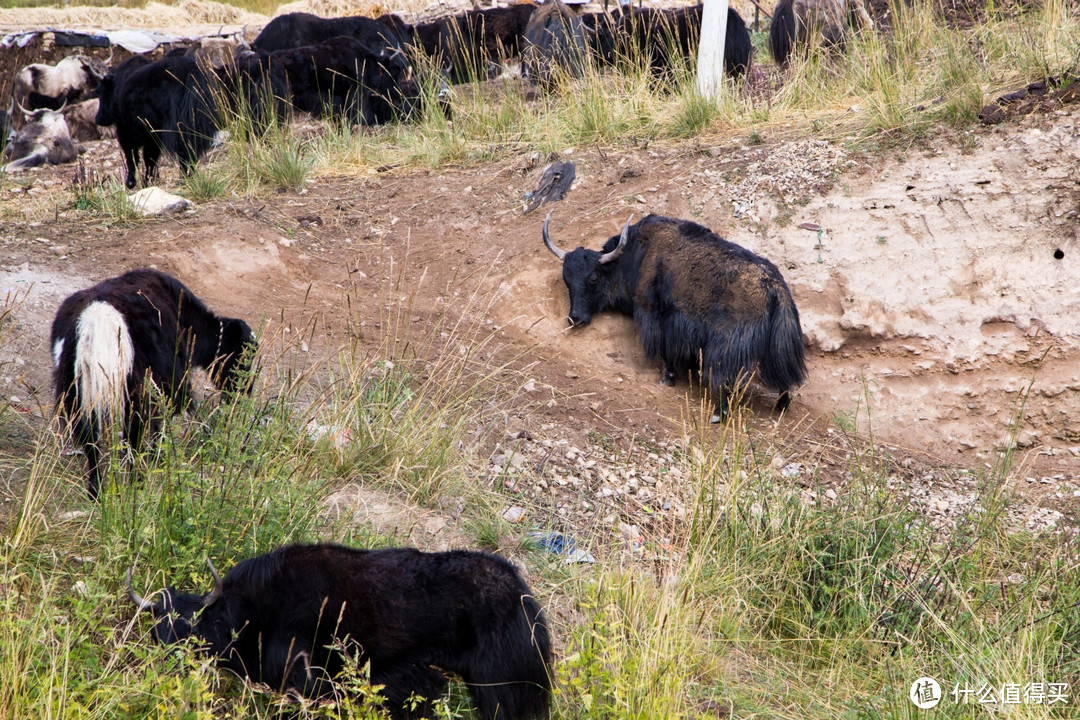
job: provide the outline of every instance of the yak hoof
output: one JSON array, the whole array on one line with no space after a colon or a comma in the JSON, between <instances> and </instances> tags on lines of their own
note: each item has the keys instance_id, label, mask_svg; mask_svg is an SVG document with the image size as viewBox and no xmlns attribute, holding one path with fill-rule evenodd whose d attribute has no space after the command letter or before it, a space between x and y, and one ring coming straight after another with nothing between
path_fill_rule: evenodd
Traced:
<instances>
[{"instance_id":1,"label":"yak hoof","mask_svg":"<svg viewBox=\"0 0 1080 720\"><path fill-rule=\"evenodd\" d=\"M774 406L774 412L782 412L786 411L790 404L790 396L788 392L784 390L779 396Z\"/></svg>"}]
</instances>

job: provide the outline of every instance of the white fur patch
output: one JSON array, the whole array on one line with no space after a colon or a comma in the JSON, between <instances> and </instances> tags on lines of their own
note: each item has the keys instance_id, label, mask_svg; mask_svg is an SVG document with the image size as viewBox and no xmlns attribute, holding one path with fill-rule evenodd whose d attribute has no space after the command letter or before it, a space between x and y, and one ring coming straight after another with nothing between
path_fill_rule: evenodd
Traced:
<instances>
[{"instance_id":1,"label":"white fur patch","mask_svg":"<svg viewBox=\"0 0 1080 720\"><path fill-rule=\"evenodd\" d=\"M134 350L129 330L122 314L107 302L97 301L87 306L80 315L76 324L75 379L82 402L82 411L91 413L100 430L111 423L113 418L122 417L126 393L127 378L132 370Z\"/></svg>"},{"instance_id":2,"label":"white fur patch","mask_svg":"<svg viewBox=\"0 0 1080 720\"><path fill-rule=\"evenodd\" d=\"M55 344L53 348L54 369L59 367L64 345L64 338L60 338Z\"/></svg>"}]
</instances>

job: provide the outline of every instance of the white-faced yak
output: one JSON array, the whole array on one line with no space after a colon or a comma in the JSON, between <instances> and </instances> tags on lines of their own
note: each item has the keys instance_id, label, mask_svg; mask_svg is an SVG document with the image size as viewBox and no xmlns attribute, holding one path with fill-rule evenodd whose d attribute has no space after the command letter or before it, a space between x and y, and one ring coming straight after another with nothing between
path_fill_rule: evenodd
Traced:
<instances>
[{"instance_id":1,"label":"white-faced yak","mask_svg":"<svg viewBox=\"0 0 1080 720\"><path fill-rule=\"evenodd\" d=\"M181 281L155 270L134 270L75 293L63 301L52 324L51 343L54 365L54 382L58 412L66 418L74 439L87 456L89 495L97 498L112 430L119 427L132 447L139 447L145 437L158 434L162 409L153 396L158 393L176 412L184 407L188 397L190 368L207 368L216 386L227 392L249 389L240 385L249 371L256 338L244 320L215 316Z\"/></svg>"},{"instance_id":2,"label":"white-faced yak","mask_svg":"<svg viewBox=\"0 0 1080 720\"><path fill-rule=\"evenodd\" d=\"M562 275L570 296L569 322L573 327L588 324L595 313L609 309L633 316L638 326L646 356L662 358L663 384L672 385L677 379L698 371L702 383L720 395L713 422L720 422L727 416L730 393L754 377L769 390L780 393L775 407L782 412L790 402L789 390L801 384L806 375L803 341L798 312L787 284L774 264L690 221L649 215L631 227L629 218L621 234L611 237L600 252L581 247L569 252L557 248L547 231L551 212L543 225L543 243L563 262Z\"/></svg>"},{"instance_id":3,"label":"white-faced yak","mask_svg":"<svg viewBox=\"0 0 1080 720\"><path fill-rule=\"evenodd\" d=\"M166 588L159 602L146 601L133 590L130 569L127 578L128 594L141 610L151 610L157 622L153 632L162 643L174 643L193 636L228 669L277 690L310 698L332 697L336 691L333 681L349 665L361 667L370 661L370 682L383 686L386 707L394 719L429 717L432 701L440 696L447 683L445 673L456 673L465 683L482 720L539 720L548 716L551 682L551 642L544 616L533 594L511 563L494 555L464 550L430 553L406 548L362 550L333 545L293 545L238 563L222 580L210 566L216 585L208 595L188 594Z\"/></svg>"},{"instance_id":4,"label":"white-faced yak","mask_svg":"<svg viewBox=\"0 0 1080 720\"><path fill-rule=\"evenodd\" d=\"M808 48L820 36L822 44L829 47L843 48L849 25L855 27L863 26L873 30L874 24L865 6L865 0L780 0L775 7L771 24L769 41L771 54L778 65L784 66L797 47Z\"/></svg>"}]
</instances>

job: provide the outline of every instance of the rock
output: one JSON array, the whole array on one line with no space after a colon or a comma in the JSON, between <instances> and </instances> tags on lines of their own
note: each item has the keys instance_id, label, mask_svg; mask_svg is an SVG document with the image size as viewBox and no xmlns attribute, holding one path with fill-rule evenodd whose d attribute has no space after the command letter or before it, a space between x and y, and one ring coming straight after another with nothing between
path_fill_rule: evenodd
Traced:
<instances>
[{"instance_id":1,"label":"rock","mask_svg":"<svg viewBox=\"0 0 1080 720\"><path fill-rule=\"evenodd\" d=\"M182 212L192 207L191 202L184 198L167 192L156 187L149 187L139 191L128 197L128 201L132 208L144 216L148 216Z\"/></svg>"},{"instance_id":2,"label":"rock","mask_svg":"<svg viewBox=\"0 0 1080 720\"><path fill-rule=\"evenodd\" d=\"M502 514L502 516L507 522L514 523L520 522L525 516L525 509L519 506L510 506Z\"/></svg>"}]
</instances>

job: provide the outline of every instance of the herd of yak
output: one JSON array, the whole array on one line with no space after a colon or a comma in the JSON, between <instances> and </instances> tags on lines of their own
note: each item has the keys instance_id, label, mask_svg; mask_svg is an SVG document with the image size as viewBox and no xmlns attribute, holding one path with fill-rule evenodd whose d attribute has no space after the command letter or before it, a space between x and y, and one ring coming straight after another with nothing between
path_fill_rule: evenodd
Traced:
<instances>
[{"instance_id":1,"label":"herd of yak","mask_svg":"<svg viewBox=\"0 0 1080 720\"><path fill-rule=\"evenodd\" d=\"M338 692L334 679L351 664L370 662L371 682L381 686L385 706L394 718L426 717L452 674L463 679L481 718L530 720L548 717L553 676L551 637L542 610L515 566L500 557L466 550L436 553L407 549L362 550L333 545L293 545L239 563L222 579L208 560L215 587L205 595L162 589L155 602L138 595L129 569L126 588L132 601L155 616L154 635L165 644L191 638L235 673L288 694L322 699ZM532 31L537 21L561 40L631 32L624 16L598 15L580 18L554 0L542 7L516 5L411 28L393 17L326 20L294 13L271 21L251 46L216 67L181 53L155 63L136 55L107 73L80 58L68 66L96 79L98 125L115 125L133 183L139 149L149 178L163 148L187 166L196 161L217 130L207 98L245 99L272 112L273 106L253 102L260 92L305 113L341 115L364 124L408 117L422 100L409 53L417 43L440 61L448 79L456 80L487 69L465 64L519 52L528 75L541 85L552 64L573 71L573 55L543 44ZM646 356L661 360L663 384L694 378L719 398L713 421L726 419L731 395L752 379L778 395L776 410L783 411L807 373L799 314L790 290L774 264L690 221L649 215L606 240L601 250L562 250L550 236L550 212L541 230L543 243L560 261L570 300L569 325L583 327L598 313L609 309L634 317ZM202 367L225 396L250 392L258 339L244 320L216 315L176 277L143 268L101 282L67 297L56 312L50 338L57 409L87 460L87 491L98 498L117 439L136 449L160 435L165 415L188 403L190 370ZM78 98L40 84L19 93L20 103L50 103L57 109ZM685 29L700 21L700 6L663 13L635 10L639 20L662 15ZM732 75L746 70L750 46L737 40L728 44ZM31 111L24 129L45 118L63 117L49 107ZM668 44L648 57L661 71L675 46ZM728 21L728 33L746 33L742 20ZM461 55L463 38L471 39L474 54ZM618 53L617 41L602 52Z\"/></svg>"},{"instance_id":2,"label":"herd of yak","mask_svg":"<svg viewBox=\"0 0 1080 720\"><path fill-rule=\"evenodd\" d=\"M390 13L379 17L322 18L302 12L276 16L249 46L242 44L214 62L207 61L200 45L173 50L156 63L138 54L113 67L82 56L68 57L53 66L33 63L17 73L8 112L0 111L0 141L9 170L73 161L77 154L74 142L114 132L127 162L126 186L134 188L141 159L145 184L151 182L163 151L177 158L185 173L219 140L221 127L229 113L243 112L258 126L285 117L293 110L368 126L417 117L424 104L435 103L448 118L452 115L450 84L487 79L508 59L519 57L523 74L540 88L550 87L558 76L580 76L588 65L615 66L621 58L644 57L653 73L662 78L675 67L693 67L703 10L702 5L664 9L621 7L613 12L577 13L557 0L538 5L529 2L478 10L413 25ZM808 46L818 34L826 44L841 45L850 23L872 24L862 0L779 0L770 30L770 48L778 64L785 65L797 45ZM724 74L737 80L746 75L753 49L745 22L733 8L729 8L726 26ZM421 57L434 59L438 88L426 92L417 69Z\"/></svg>"}]
</instances>

